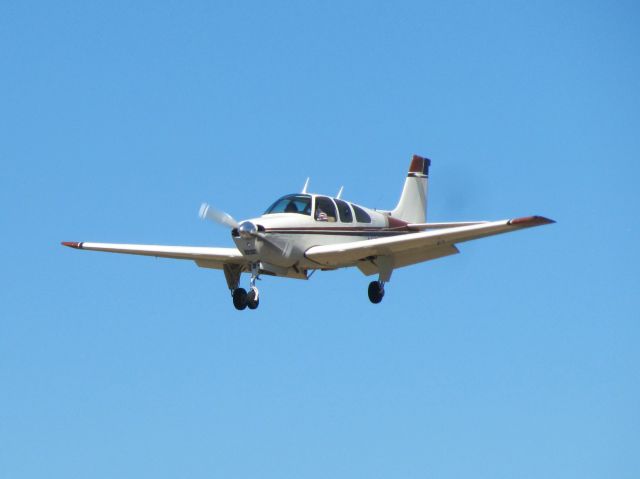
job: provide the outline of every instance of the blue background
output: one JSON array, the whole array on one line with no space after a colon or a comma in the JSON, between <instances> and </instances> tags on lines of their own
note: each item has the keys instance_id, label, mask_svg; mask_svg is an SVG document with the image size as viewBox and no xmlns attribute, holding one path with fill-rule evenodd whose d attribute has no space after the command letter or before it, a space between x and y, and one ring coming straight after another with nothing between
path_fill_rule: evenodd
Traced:
<instances>
[{"instance_id":1,"label":"blue background","mask_svg":"<svg viewBox=\"0 0 640 479\"><path fill-rule=\"evenodd\" d=\"M0 177L2 268L0 338L0 475L7 478L220 477L420 477L541 478L640 477L640 453L638 152L640 145L640 11L635 1L533 2L38 2L4 0L0 5ZM394 207L413 152L432 157L429 215L431 221L499 219L540 213L558 224L463 244L460 255L395 271L384 301L375 307L366 298L367 279L357 269L317 274L308 282L266 277L260 284L263 301L256 312L234 310L221 272L201 269L188 262L74 251L60 246L62 240L232 246L228 231L197 219L198 205L205 200L241 219L259 214L279 195L299 191L308 175L312 191L333 194L344 184L344 198L370 207Z\"/></svg>"}]
</instances>

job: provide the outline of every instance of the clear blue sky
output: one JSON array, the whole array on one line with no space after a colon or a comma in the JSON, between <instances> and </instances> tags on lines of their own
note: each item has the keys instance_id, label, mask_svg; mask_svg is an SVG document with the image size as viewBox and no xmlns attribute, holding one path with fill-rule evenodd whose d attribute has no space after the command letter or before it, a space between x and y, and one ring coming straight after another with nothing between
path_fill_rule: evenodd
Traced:
<instances>
[{"instance_id":1,"label":"clear blue sky","mask_svg":"<svg viewBox=\"0 0 640 479\"><path fill-rule=\"evenodd\" d=\"M7 0L0 4L0 189L3 255L0 294L0 475L4 478L224 477L241 478L424 478L640 478L640 309L639 290L640 9L635 2L36 2ZM370 305L366 296L367 279L356 270L316 274L309 282L264 278L260 310L250 313L233 310L223 275L185 262L74 251L58 245L61 240L232 246L228 231L197 219L199 203L207 201L239 218L255 216L282 194L299 191L308 175L313 191L333 194L344 184L345 199L383 209L395 204L412 153L432 157L429 215L433 221L506 218L537 213L556 219L557 224L461 245L460 255L396 271L382 305Z\"/></svg>"}]
</instances>

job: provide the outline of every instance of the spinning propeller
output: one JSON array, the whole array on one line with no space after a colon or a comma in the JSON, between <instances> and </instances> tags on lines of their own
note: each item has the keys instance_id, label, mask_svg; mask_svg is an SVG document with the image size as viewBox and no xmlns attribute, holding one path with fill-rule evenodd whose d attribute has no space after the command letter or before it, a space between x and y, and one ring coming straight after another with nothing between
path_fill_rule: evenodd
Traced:
<instances>
[{"instance_id":1,"label":"spinning propeller","mask_svg":"<svg viewBox=\"0 0 640 479\"><path fill-rule=\"evenodd\" d=\"M227 213L222 211L218 210L206 203L202 203L199 212L200 219L209 220L232 229L237 229L239 235L243 238L248 239L253 237L258 238L274 246L284 252L286 245L272 238L267 238L266 234L260 231L256 225L250 221L244 221L240 223Z\"/></svg>"},{"instance_id":2,"label":"spinning propeller","mask_svg":"<svg viewBox=\"0 0 640 479\"><path fill-rule=\"evenodd\" d=\"M218 210L212 207L206 203L202 203L199 211L199 215L202 220L207 219L222 225L232 228L238 228L239 224L232 216L227 213Z\"/></svg>"}]
</instances>

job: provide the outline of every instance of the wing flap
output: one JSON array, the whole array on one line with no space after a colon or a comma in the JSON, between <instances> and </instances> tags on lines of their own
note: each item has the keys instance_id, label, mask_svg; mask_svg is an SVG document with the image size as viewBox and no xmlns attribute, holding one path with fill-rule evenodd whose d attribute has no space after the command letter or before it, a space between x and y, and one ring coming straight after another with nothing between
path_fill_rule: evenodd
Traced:
<instances>
[{"instance_id":1,"label":"wing flap","mask_svg":"<svg viewBox=\"0 0 640 479\"><path fill-rule=\"evenodd\" d=\"M458 254L459 250L453 245L445 245L445 246L426 248L418 248L394 255L392 263L394 269L426 261L432 260L451 255ZM364 275L368 276L379 273L379 268L375 258L362 260L357 262L356 265Z\"/></svg>"}]
</instances>

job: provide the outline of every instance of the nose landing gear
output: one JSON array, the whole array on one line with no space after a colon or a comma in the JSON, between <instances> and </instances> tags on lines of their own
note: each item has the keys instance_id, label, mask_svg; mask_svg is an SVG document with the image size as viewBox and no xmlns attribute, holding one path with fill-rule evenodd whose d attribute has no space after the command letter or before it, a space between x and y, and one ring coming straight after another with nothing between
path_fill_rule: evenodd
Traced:
<instances>
[{"instance_id":1,"label":"nose landing gear","mask_svg":"<svg viewBox=\"0 0 640 479\"><path fill-rule=\"evenodd\" d=\"M234 307L239 310L243 310L248 307L249 309L254 310L259 306L259 293L258 288L254 285L259 275L259 264L256 263L251 265L251 270L250 289L248 292L243 288L239 288L236 283L236 287L232 289L232 298ZM238 275L238 281L239 279L239 273Z\"/></svg>"}]
</instances>

